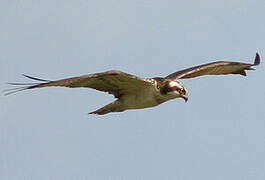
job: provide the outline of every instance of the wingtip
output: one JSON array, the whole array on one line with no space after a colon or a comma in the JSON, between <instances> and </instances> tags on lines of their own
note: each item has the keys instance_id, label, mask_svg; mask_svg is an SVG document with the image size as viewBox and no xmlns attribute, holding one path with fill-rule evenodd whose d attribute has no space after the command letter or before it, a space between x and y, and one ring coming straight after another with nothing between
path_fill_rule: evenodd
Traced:
<instances>
[{"instance_id":1,"label":"wingtip","mask_svg":"<svg viewBox=\"0 0 265 180\"><path fill-rule=\"evenodd\" d=\"M6 96L17 93L18 92L28 89L25 87L19 87L17 88L5 89L2 91L4 95L5 96Z\"/></svg>"},{"instance_id":2,"label":"wingtip","mask_svg":"<svg viewBox=\"0 0 265 180\"><path fill-rule=\"evenodd\" d=\"M96 115L100 114L96 111L92 111L94 112L89 112L88 115L92 115L90 114L94 115Z\"/></svg>"},{"instance_id":3,"label":"wingtip","mask_svg":"<svg viewBox=\"0 0 265 180\"><path fill-rule=\"evenodd\" d=\"M241 70L243 71L240 71L237 73L243 76L247 76L246 72L244 71L246 70Z\"/></svg>"},{"instance_id":4,"label":"wingtip","mask_svg":"<svg viewBox=\"0 0 265 180\"><path fill-rule=\"evenodd\" d=\"M254 64L256 66L260 64L260 56L258 52L257 51L255 58L253 66Z\"/></svg>"},{"instance_id":5,"label":"wingtip","mask_svg":"<svg viewBox=\"0 0 265 180\"><path fill-rule=\"evenodd\" d=\"M34 77L24 74L21 75L32 80L40 81L47 82L52 82L50 80L42 79Z\"/></svg>"}]
</instances>

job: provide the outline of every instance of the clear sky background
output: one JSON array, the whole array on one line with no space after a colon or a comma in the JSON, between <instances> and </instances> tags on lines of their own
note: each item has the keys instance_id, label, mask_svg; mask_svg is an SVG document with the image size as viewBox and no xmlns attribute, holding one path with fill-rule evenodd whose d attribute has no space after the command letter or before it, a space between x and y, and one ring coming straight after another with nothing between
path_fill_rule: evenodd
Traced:
<instances>
[{"instance_id":1,"label":"clear sky background","mask_svg":"<svg viewBox=\"0 0 265 180\"><path fill-rule=\"evenodd\" d=\"M114 100L111 95L90 89L46 88L26 91L10 96L1 95L0 106L0 172L1 180L35 179L50 179L139 180L151 179L156 180L166 179L189 180L199 179L206 180L233 180L237 179L252 180L265 180L265 72L264 68L265 40L265 0L190 0L184 1L174 0L133 0L77 0L73 1L63 0L47 0L43 1L25 0L0 0L0 90L10 88L5 82L32 82L20 75L25 74L52 80L115 69L144 77L164 76L181 69L218 60L227 60L253 63L256 51L261 54L262 62L256 71L248 71L247 77L237 75L212 77L202 77L181 81L188 87L190 97L187 103L180 99L173 100L153 108L140 110L133 110L100 116L86 114Z\"/></svg>"}]
</instances>

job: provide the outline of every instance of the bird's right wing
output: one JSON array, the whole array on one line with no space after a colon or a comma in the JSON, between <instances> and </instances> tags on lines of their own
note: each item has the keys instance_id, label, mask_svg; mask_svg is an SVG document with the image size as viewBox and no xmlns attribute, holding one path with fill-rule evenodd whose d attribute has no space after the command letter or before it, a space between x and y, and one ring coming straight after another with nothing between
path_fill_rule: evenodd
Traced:
<instances>
[{"instance_id":1,"label":"bird's right wing","mask_svg":"<svg viewBox=\"0 0 265 180\"><path fill-rule=\"evenodd\" d=\"M114 95L116 98L120 98L123 94L127 93L135 93L140 90L151 86L152 82L148 79L143 79L130 74L125 73L120 71L115 71L110 71L99 73L92 74L76 77L69 78L55 81L51 81L37 78L26 75L23 76L33 80L41 81L43 83L8 83L14 85L24 85L21 87L5 90L6 91L5 95L13 94L14 93L25 90L46 87L57 86L73 88L82 87L92 88L101 91L107 92Z\"/></svg>"}]
</instances>

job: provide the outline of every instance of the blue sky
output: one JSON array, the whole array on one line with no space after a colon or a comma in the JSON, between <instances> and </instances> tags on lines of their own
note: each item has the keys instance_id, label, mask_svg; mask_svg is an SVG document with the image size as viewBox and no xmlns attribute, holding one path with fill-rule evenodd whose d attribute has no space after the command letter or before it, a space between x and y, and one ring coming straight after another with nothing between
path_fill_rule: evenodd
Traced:
<instances>
[{"instance_id":1,"label":"blue sky","mask_svg":"<svg viewBox=\"0 0 265 180\"><path fill-rule=\"evenodd\" d=\"M252 64L256 51L260 53L262 62L256 71L248 72L248 77L236 76L201 77L182 81L189 90L190 99L187 103L180 99L173 100L153 108L114 113L103 116L88 115L86 114L112 101L113 97L108 94L89 89L46 88L26 91L10 96L1 95L0 110L0 169L1 179L96 179L177 179L186 180L201 179L205 180L220 179L253 179L260 180L265 178L265 121L264 104L265 94L263 57L265 53L264 49L265 29L265 2L261 0L223 0L219 1L201 0L175 1L105 0L95 1L85 0L67 1L57 0L35 1L1 0L0 5L0 90L10 87L5 82L28 82L21 74L26 74L52 80L115 69L144 77L165 76L183 68L219 60L241 61Z\"/></svg>"}]
</instances>

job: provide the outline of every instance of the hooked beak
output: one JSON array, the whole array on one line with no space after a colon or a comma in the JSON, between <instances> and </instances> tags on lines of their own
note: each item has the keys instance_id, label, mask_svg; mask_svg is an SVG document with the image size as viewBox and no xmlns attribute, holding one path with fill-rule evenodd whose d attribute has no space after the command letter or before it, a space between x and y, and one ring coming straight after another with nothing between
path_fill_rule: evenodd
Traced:
<instances>
[{"instance_id":1,"label":"hooked beak","mask_svg":"<svg viewBox=\"0 0 265 180\"><path fill-rule=\"evenodd\" d=\"M179 96L185 100L186 103L188 100L188 96L186 95L181 95Z\"/></svg>"}]
</instances>

